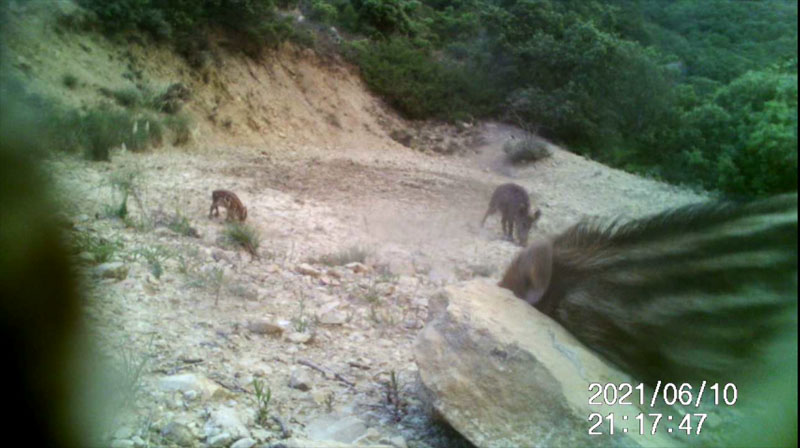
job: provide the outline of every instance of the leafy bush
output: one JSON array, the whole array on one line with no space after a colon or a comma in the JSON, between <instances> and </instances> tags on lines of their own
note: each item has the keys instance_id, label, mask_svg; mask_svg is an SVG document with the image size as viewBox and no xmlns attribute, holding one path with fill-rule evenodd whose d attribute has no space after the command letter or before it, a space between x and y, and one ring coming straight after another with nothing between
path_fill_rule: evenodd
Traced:
<instances>
[{"instance_id":1,"label":"leafy bush","mask_svg":"<svg viewBox=\"0 0 800 448\"><path fill-rule=\"evenodd\" d=\"M362 76L371 88L385 97L391 104L408 117L414 119L437 118L453 118L455 113L480 113L479 106L470 104L469 100L483 96L479 91L482 78L478 76L469 76L458 64L435 60L426 50L417 48L407 40L393 38L386 41L374 42L358 42L350 46L350 50L361 69Z\"/></svg>"},{"instance_id":2,"label":"leafy bush","mask_svg":"<svg viewBox=\"0 0 800 448\"><path fill-rule=\"evenodd\" d=\"M418 3L413 1L397 0L350 0L358 16L360 28L368 33L376 32L387 36L396 33L407 34L412 27L409 15L416 7Z\"/></svg>"},{"instance_id":3,"label":"leafy bush","mask_svg":"<svg viewBox=\"0 0 800 448\"><path fill-rule=\"evenodd\" d=\"M88 158L97 161L109 161L109 150L124 143L128 149L135 152L144 150L152 146L157 146L161 144L163 137L163 129L159 121L153 117L135 118L130 112L117 110L107 106L102 105L91 109L84 115L76 117L72 114L67 115L71 118L64 123L67 124L77 118L76 129L64 129L65 132L75 132L74 139L78 145L86 149Z\"/></svg>"},{"instance_id":4,"label":"leafy bush","mask_svg":"<svg viewBox=\"0 0 800 448\"><path fill-rule=\"evenodd\" d=\"M534 162L550 156L551 153L547 146L546 142L534 136L528 135L520 139L515 139L504 144L503 149L509 162L516 164L528 162Z\"/></svg>"},{"instance_id":5,"label":"leafy bush","mask_svg":"<svg viewBox=\"0 0 800 448\"><path fill-rule=\"evenodd\" d=\"M193 60L197 55L190 45L186 45L187 41L196 41L199 35L205 40L205 32L214 27L220 27L228 34L235 48L253 57L258 57L264 48L273 47L290 37L292 33L291 19L282 17L276 13L275 4L272 0L203 0L199 1L181 0L79 0L79 3L96 13L106 32L110 34L135 30L143 30L159 40L175 39L180 43L179 48L184 55L191 56L193 65L199 61Z\"/></svg>"},{"instance_id":6,"label":"leafy bush","mask_svg":"<svg viewBox=\"0 0 800 448\"><path fill-rule=\"evenodd\" d=\"M707 187L738 195L763 195L797 190L797 73L782 73L776 70L747 73L718 90L711 103L703 103L687 111L683 117L684 124L678 134L676 143L684 146L683 158L690 174Z\"/></svg>"},{"instance_id":7,"label":"leafy bush","mask_svg":"<svg viewBox=\"0 0 800 448\"><path fill-rule=\"evenodd\" d=\"M112 91L111 93L116 102L120 105L127 108L137 108L143 104L143 99L141 93L135 88L128 88Z\"/></svg>"},{"instance_id":8,"label":"leafy bush","mask_svg":"<svg viewBox=\"0 0 800 448\"><path fill-rule=\"evenodd\" d=\"M172 143L177 146L183 146L190 142L192 137L191 131L192 121L191 117L186 112L174 115L170 115L165 118L165 125L172 131L173 137Z\"/></svg>"},{"instance_id":9,"label":"leafy bush","mask_svg":"<svg viewBox=\"0 0 800 448\"><path fill-rule=\"evenodd\" d=\"M326 24L335 23L338 16L338 11L335 6L322 0L312 0L309 15L310 18Z\"/></svg>"},{"instance_id":10,"label":"leafy bush","mask_svg":"<svg viewBox=\"0 0 800 448\"><path fill-rule=\"evenodd\" d=\"M253 256L257 256L257 251L260 245L260 235L257 229L246 224L233 222L227 224L225 228L224 235L225 240L229 243L243 248Z\"/></svg>"},{"instance_id":11,"label":"leafy bush","mask_svg":"<svg viewBox=\"0 0 800 448\"><path fill-rule=\"evenodd\" d=\"M103 238L87 232L74 232L70 234L71 236L71 243L75 253L85 252L90 254L92 262L96 264L101 264L111 260L114 255L124 247L120 240L111 240Z\"/></svg>"},{"instance_id":12,"label":"leafy bush","mask_svg":"<svg viewBox=\"0 0 800 448\"><path fill-rule=\"evenodd\" d=\"M67 88L72 89L76 88L78 84L78 79L75 75L69 74L65 74L62 78L62 82Z\"/></svg>"}]
</instances>

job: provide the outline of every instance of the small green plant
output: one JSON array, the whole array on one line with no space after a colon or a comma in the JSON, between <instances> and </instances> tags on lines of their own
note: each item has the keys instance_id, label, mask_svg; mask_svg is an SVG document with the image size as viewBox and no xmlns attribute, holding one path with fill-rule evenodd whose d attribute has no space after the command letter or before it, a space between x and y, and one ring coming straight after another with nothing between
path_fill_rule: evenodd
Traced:
<instances>
[{"instance_id":1,"label":"small green plant","mask_svg":"<svg viewBox=\"0 0 800 448\"><path fill-rule=\"evenodd\" d=\"M191 245L192 246L187 246L182 249L182 253L178 253L176 257L178 264L178 269L179 273L189 276L195 274L196 265L199 258L199 250L197 246Z\"/></svg>"},{"instance_id":2,"label":"small green plant","mask_svg":"<svg viewBox=\"0 0 800 448\"><path fill-rule=\"evenodd\" d=\"M117 204L107 204L105 208L105 215L108 217L117 218L123 220L127 219L128 211L127 205L128 193L126 192L121 192L122 195Z\"/></svg>"},{"instance_id":3,"label":"small green plant","mask_svg":"<svg viewBox=\"0 0 800 448\"><path fill-rule=\"evenodd\" d=\"M527 135L519 139L514 139L505 143L503 149L509 162L516 164L530 162L535 162L551 156L551 152L548 148L546 142L538 138L531 135Z\"/></svg>"},{"instance_id":4,"label":"small green plant","mask_svg":"<svg viewBox=\"0 0 800 448\"><path fill-rule=\"evenodd\" d=\"M169 229L181 235L198 238L199 236L197 231L191 224L189 220L180 210L176 210L174 214L168 217L166 225Z\"/></svg>"},{"instance_id":5,"label":"small green plant","mask_svg":"<svg viewBox=\"0 0 800 448\"><path fill-rule=\"evenodd\" d=\"M362 296L364 300L368 302L371 306L377 304L380 299L380 294L377 288L373 282L367 289Z\"/></svg>"},{"instance_id":6,"label":"small green plant","mask_svg":"<svg viewBox=\"0 0 800 448\"><path fill-rule=\"evenodd\" d=\"M74 89L77 87L78 83L78 79L75 75L71 74L65 74L62 78L62 82L66 87L70 89Z\"/></svg>"},{"instance_id":7,"label":"small green plant","mask_svg":"<svg viewBox=\"0 0 800 448\"><path fill-rule=\"evenodd\" d=\"M369 317L371 321L380 326L389 327L393 327L397 325L398 321L395 317L391 312L387 310L383 310L379 309L379 304L375 303L371 303L369 306Z\"/></svg>"},{"instance_id":8,"label":"small green plant","mask_svg":"<svg viewBox=\"0 0 800 448\"><path fill-rule=\"evenodd\" d=\"M325 395L324 400L324 402L326 410L329 414L333 412L333 406L335 402L335 393L331 391L330 391Z\"/></svg>"},{"instance_id":9,"label":"small green plant","mask_svg":"<svg viewBox=\"0 0 800 448\"><path fill-rule=\"evenodd\" d=\"M89 253L93 263L100 264L104 263L110 260L116 252L122 248L122 243L118 240L109 240L90 233L78 232L73 233L73 242L74 248L77 253L84 252Z\"/></svg>"},{"instance_id":10,"label":"small green plant","mask_svg":"<svg viewBox=\"0 0 800 448\"><path fill-rule=\"evenodd\" d=\"M215 267L208 273L208 278L210 286L215 296L215 306L218 306L221 291L225 282L224 272L223 268Z\"/></svg>"},{"instance_id":11,"label":"small green plant","mask_svg":"<svg viewBox=\"0 0 800 448\"><path fill-rule=\"evenodd\" d=\"M304 294L302 292L298 292L298 311L296 315L291 318L291 322L295 330L300 333L304 333L309 328L310 324L310 320L305 311L306 306L306 302Z\"/></svg>"},{"instance_id":12,"label":"small green plant","mask_svg":"<svg viewBox=\"0 0 800 448\"><path fill-rule=\"evenodd\" d=\"M117 398L117 403L120 409L125 409L131 406L137 398L142 388L142 377L147 366L150 360L151 356L138 353L133 347L121 344L118 348L118 363L117 367L118 373L118 377L121 381L120 387L116 390ZM149 352L153 342L154 334L150 339L147 352Z\"/></svg>"},{"instance_id":13,"label":"small green plant","mask_svg":"<svg viewBox=\"0 0 800 448\"><path fill-rule=\"evenodd\" d=\"M145 221L149 221L141 199L138 178L141 172L137 169L120 169L111 174L110 183L112 187L112 204L106 206L106 215L110 217L115 217L123 220L130 226L138 228L141 224L138 224L128 216L129 212L127 202L130 195L134 198L140 210L145 217Z\"/></svg>"},{"instance_id":14,"label":"small green plant","mask_svg":"<svg viewBox=\"0 0 800 448\"><path fill-rule=\"evenodd\" d=\"M137 249L131 254L134 259L142 257L147 263L153 276L158 279L163 273L163 262L173 257L173 253L163 246L156 246L152 247L142 247Z\"/></svg>"},{"instance_id":15,"label":"small green plant","mask_svg":"<svg viewBox=\"0 0 800 448\"><path fill-rule=\"evenodd\" d=\"M371 321L377 324L381 324L382 323L382 319L380 315L378 314L377 307L375 303L370 303L369 308L369 317Z\"/></svg>"},{"instance_id":16,"label":"small green plant","mask_svg":"<svg viewBox=\"0 0 800 448\"><path fill-rule=\"evenodd\" d=\"M209 291L215 296L215 306L217 306L219 301L220 296L227 279L225 276L224 269L216 266L207 270L202 270L196 269L195 264L190 260L183 256L178 256L179 270L187 276L186 286ZM192 258L196 258L196 255L188 255Z\"/></svg>"},{"instance_id":17,"label":"small green plant","mask_svg":"<svg viewBox=\"0 0 800 448\"><path fill-rule=\"evenodd\" d=\"M256 398L257 408L257 422L262 425L266 425L269 418L269 406L271 399L271 389L256 378L254 378L253 383L254 393Z\"/></svg>"},{"instance_id":18,"label":"small green plant","mask_svg":"<svg viewBox=\"0 0 800 448\"><path fill-rule=\"evenodd\" d=\"M390 378L389 382L385 383L384 382L386 403L390 410L394 418L395 422L399 422L405 413L405 409L407 405L406 401L401 398L400 393L399 375L392 369L390 372Z\"/></svg>"},{"instance_id":19,"label":"small green plant","mask_svg":"<svg viewBox=\"0 0 800 448\"><path fill-rule=\"evenodd\" d=\"M227 224L224 233L224 237L227 242L232 245L242 247L249 253L255 257L258 257L258 249L260 245L260 235L257 229L246 224L233 222Z\"/></svg>"}]
</instances>

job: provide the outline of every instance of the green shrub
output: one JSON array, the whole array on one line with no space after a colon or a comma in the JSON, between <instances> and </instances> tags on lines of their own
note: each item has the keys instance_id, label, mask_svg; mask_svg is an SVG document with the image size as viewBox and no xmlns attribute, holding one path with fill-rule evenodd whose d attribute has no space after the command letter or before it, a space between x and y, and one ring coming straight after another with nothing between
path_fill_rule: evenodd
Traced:
<instances>
[{"instance_id":1,"label":"green shrub","mask_svg":"<svg viewBox=\"0 0 800 448\"><path fill-rule=\"evenodd\" d=\"M165 118L166 127L172 131L173 137L173 144L177 146L183 146L191 141L191 133L192 119L188 114L184 113L174 115L170 115Z\"/></svg>"},{"instance_id":2,"label":"green shrub","mask_svg":"<svg viewBox=\"0 0 800 448\"><path fill-rule=\"evenodd\" d=\"M112 95L116 102L120 105L127 108L137 108L143 105L144 101L141 93L135 88L126 88L113 91Z\"/></svg>"},{"instance_id":3,"label":"green shrub","mask_svg":"<svg viewBox=\"0 0 800 448\"><path fill-rule=\"evenodd\" d=\"M179 209L174 214L168 217L166 225L169 229L181 235L192 237L199 237L197 230L192 226L190 221Z\"/></svg>"},{"instance_id":4,"label":"green shrub","mask_svg":"<svg viewBox=\"0 0 800 448\"><path fill-rule=\"evenodd\" d=\"M275 9L275 3L271 0L204 0L200 1L174 0L155 1L147 0L79 0L81 5L96 13L106 33L112 34L134 30L140 30L146 32L159 40L177 40L179 51L187 57L192 65L198 68L207 60L202 48L204 44L197 45L197 36L202 36L202 40L208 40L205 36L212 28L218 27L228 34L229 41L235 49L254 57L259 56L264 48L273 47L292 36L291 18L278 16ZM194 40L195 44L186 44Z\"/></svg>"},{"instance_id":5,"label":"green shrub","mask_svg":"<svg viewBox=\"0 0 800 448\"><path fill-rule=\"evenodd\" d=\"M123 246L120 240L111 240L100 237L92 233L78 232L73 232L71 241L75 253L85 252L90 254L93 263L100 264L110 261L115 254L122 249Z\"/></svg>"},{"instance_id":6,"label":"green shrub","mask_svg":"<svg viewBox=\"0 0 800 448\"><path fill-rule=\"evenodd\" d=\"M253 378L253 382L254 394L256 399L257 407L256 422L262 425L267 425L269 420L269 404L271 400L271 389L265 385L257 378Z\"/></svg>"},{"instance_id":7,"label":"green shrub","mask_svg":"<svg viewBox=\"0 0 800 448\"><path fill-rule=\"evenodd\" d=\"M470 99L481 98L480 84L487 85L479 74L470 76L459 66L434 59L426 50L418 49L407 40L393 38L385 41L373 42L357 42L350 45L348 52L360 66L362 75L369 86L385 98L405 115L413 119L438 118L451 119L456 112L479 113L477 107L470 104Z\"/></svg>"},{"instance_id":8,"label":"green shrub","mask_svg":"<svg viewBox=\"0 0 800 448\"><path fill-rule=\"evenodd\" d=\"M338 16L338 11L335 6L323 0L312 0L309 18L327 24L335 23Z\"/></svg>"},{"instance_id":9,"label":"green shrub","mask_svg":"<svg viewBox=\"0 0 800 448\"><path fill-rule=\"evenodd\" d=\"M75 75L69 74L65 74L62 78L62 82L67 88L72 89L76 88L78 84L78 79Z\"/></svg>"},{"instance_id":10,"label":"green shrub","mask_svg":"<svg viewBox=\"0 0 800 448\"><path fill-rule=\"evenodd\" d=\"M87 156L93 161L108 161L110 157L110 149L125 142L127 132L132 128L132 120L129 113L114 110L108 107L98 107L90 110L81 120L81 139L87 152Z\"/></svg>"},{"instance_id":11,"label":"green shrub","mask_svg":"<svg viewBox=\"0 0 800 448\"><path fill-rule=\"evenodd\" d=\"M257 251L260 245L260 235L257 229L246 224L233 222L226 225L224 233L225 240L230 244L244 248L248 252L253 256L257 256Z\"/></svg>"},{"instance_id":12,"label":"green shrub","mask_svg":"<svg viewBox=\"0 0 800 448\"><path fill-rule=\"evenodd\" d=\"M527 135L522 138L509 141L504 144L503 150L507 158L512 164L516 164L530 162L535 162L551 155L546 142L533 136Z\"/></svg>"}]
</instances>

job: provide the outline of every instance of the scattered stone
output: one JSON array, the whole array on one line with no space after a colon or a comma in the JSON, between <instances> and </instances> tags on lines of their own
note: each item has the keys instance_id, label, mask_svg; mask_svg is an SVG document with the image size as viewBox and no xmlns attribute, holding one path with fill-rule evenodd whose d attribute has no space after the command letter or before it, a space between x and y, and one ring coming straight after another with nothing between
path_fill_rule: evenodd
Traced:
<instances>
[{"instance_id":1,"label":"scattered stone","mask_svg":"<svg viewBox=\"0 0 800 448\"><path fill-rule=\"evenodd\" d=\"M247 438L243 438L233 443L230 447L231 448L251 448L256 444L256 440L248 437Z\"/></svg>"},{"instance_id":2,"label":"scattered stone","mask_svg":"<svg viewBox=\"0 0 800 448\"><path fill-rule=\"evenodd\" d=\"M180 446L186 447L195 445L195 438L190 429L185 425L175 422L169 422L161 431L162 437Z\"/></svg>"},{"instance_id":3,"label":"scattered stone","mask_svg":"<svg viewBox=\"0 0 800 448\"><path fill-rule=\"evenodd\" d=\"M332 441L312 440L296 438L290 438L273 445L266 445L272 448L355 448L394 448L390 445L380 444L355 444Z\"/></svg>"},{"instance_id":4,"label":"scattered stone","mask_svg":"<svg viewBox=\"0 0 800 448\"><path fill-rule=\"evenodd\" d=\"M403 326L407 329L418 329L422 328L423 324L419 319L413 318L408 318L410 319L406 319L403 323Z\"/></svg>"},{"instance_id":5,"label":"scattered stone","mask_svg":"<svg viewBox=\"0 0 800 448\"><path fill-rule=\"evenodd\" d=\"M183 392L194 391L202 396L206 399L221 395L222 389L217 384L203 376L198 374L181 374L161 378L158 382L159 389L163 391L179 391Z\"/></svg>"},{"instance_id":6,"label":"scattered stone","mask_svg":"<svg viewBox=\"0 0 800 448\"><path fill-rule=\"evenodd\" d=\"M248 330L254 333L259 334L263 334L278 335L283 334L284 328L279 325L267 320L262 319L260 320L254 320L248 321L246 326Z\"/></svg>"},{"instance_id":7,"label":"scattered stone","mask_svg":"<svg viewBox=\"0 0 800 448\"><path fill-rule=\"evenodd\" d=\"M353 416L348 416L340 419L332 416L323 416L310 422L306 427L306 432L310 440L321 441L332 441L348 443L353 443L358 439L364 436L367 431L367 428L363 421Z\"/></svg>"},{"instance_id":8,"label":"scattered stone","mask_svg":"<svg viewBox=\"0 0 800 448\"><path fill-rule=\"evenodd\" d=\"M348 365L352 367L357 368L363 370L368 370L371 368L369 364L370 364L370 361L363 358L359 358L358 360L352 360L348 361Z\"/></svg>"},{"instance_id":9,"label":"scattered stone","mask_svg":"<svg viewBox=\"0 0 800 448\"><path fill-rule=\"evenodd\" d=\"M373 428L368 428L366 432L360 437L354 441L355 443L374 442L381 438L381 434L377 429Z\"/></svg>"},{"instance_id":10,"label":"scattered stone","mask_svg":"<svg viewBox=\"0 0 800 448\"><path fill-rule=\"evenodd\" d=\"M263 429L257 428L251 430L251 437L258 441L258 442L262 442L269 439L273 437L273 432Z\"/></svg>"},{"instance_id":11,"label":"scattered stone","mask_svg":"<svg viewBox=\"0 0 800 448\"><path fill-rule=\"evenodd\" d=\"M208 438L207 443L208 448L220 448L227 447L232 439L231 435L225 432L224 432Z\"/></svg>"},{"instance_id":12,"label":"scattered stone","mask_svg":"<svg viewBox=\"0 0 800 448\"><path fill-rule=\"evenodd\" d=\"M312 387L312 381L310 376L307 370L301 368L292 371L289 383L289 387L299 390L304 391L309 391Z\"/></svg>"},{"instance_id":13,"label":"scattered stone","mask_svg":"<svg viewBox=\"0 0 800 448\"><path fill-rule=\"evenodd\" d=\"M317 278L321 276L321 272L310 265L306 263L302 263L297 265L295 269L299 274L311 276Z\"/></svg>"},{"instance_id":14,"label":"scattered stone","mask_svg":"<svg viewBox=\"0 0 800 448\"><path fill-rule=\"evenodd\" d=\"M450 269L443 267L434 266L430 271L428 275L431 282L435 284L439 284L442 285L452 283L458 280L454 272Z\"/></svg>"},{"instance_id":15,"label":"scattered stone","mask_svg":"<svg viewBox=\"0 0 800 448\"><path fill-rule=\"evenodd\" d=\"M231 288L231 292L235 295L243 299L250 301L258 301L259 297L259 293L257 289L251 286L241 284Z\"/></svg>"},{"instance_id":16,"label":"scattered stone","mask_svg":"<svg viewBox=\"0 0 800 448\"><path fill-rule=\"evenodd\" d=\"M93 254L90 252L85 251L78 254L77 259L82 262L89 264L91 264L95 262L95 258Z\"/></svg>"},{"instance_id":17,"label":"scattered stone","mask_svg":"<svg viewBox=\"0 0 800 448\"><path fill-rule=\"evenodd\" d=\"M318 317L318 322L323 325L341 325L345 323L348 317L342 312L334 311L330 311Z\"/></svg>"},{"instance_id":18,"label":"scattered stone","mask_svg":"<svg viewBox=\"0 0 800 448\"><path fill-rule=\"evenodd\" d=\"M416 268L414 264L411 259L406 256L395 256L390 258L387 263L388 269L393 275L404 276L411 276L415 274Z\"/></svg>"},{"instance_id":19,"label":"scattered stone","mask_svg":"<svg viewBox=\"0 0 800 448\"><path fill-rule=\"evenodd\" d=\"M134 442L132 440L124 439L116 439L110 444L111 448L134 448L135 446Z\"/></svg>"},{"instance_id":20,"label":"scattered stone","mask_svg":"<svg viewBox=\"0 0 800 448\"><path fill-rule=\"evenodd\" d=\"M211 411L210 415L203 428L205 434L207 438L212 438L223 434L227 435L228 440L249 437L250 433L236 409L221 404L217 409Z\"/></svg>"},{"instance_id":21,"label":"scattered stone","mask_svg":"<svg viewBox=\"0 0 800 448\"><path fill-rule=\"evenodd\" d=\"M366 273L370 271L369 267L359 262L352 262L347 264L344 266L357 274Z\"/></svg>"},{"instance_id":22,"label":"scattered stone","mask_svg":"<svg viewBox=\"0 0 800 448\"><path fill-rule=\"evenodd\" d=\"M140 437L139 436L135 436L131 439L133 442L135 447L137 448L141 448L146 446L147 445L145 441Z\"/></svg>"},{"instance_id":23,"label":"scattered stone","mask_svg":"<svg viewBox=\"0 0 800 448\"><path fill-rule=\"evenodd\" d=\"M108 262L100 265L95 268L95 272L98 277L115 279L118 281L124 280L127 276L130 268L121 262Z\"/></svg>"},{"instance_id":24,"label":"scattered stone","mask_svg":"<svg viewBox=\"0 0 800 448\"><path fill-rule=\"evenodd\" d=\"M123 425L116 430L113 437L116 439L128 439L132 437L134 433L134 428L128 425Z\"/></svg>"},{"instance_id":25,"label":"scattered stone","mask_svg":"<svg viewBox=\"0 0 800 448\"><path fill-rule=\"evenodd\" d=\"M312 340L312 335L307 333L293 332L287 336L287 340L294 343L299 344L305 344Z\"/></svg>"},{"instance_id":26,"label":"scattered stone","mask_svg":"<svg viewBox=\"0 0 800 448\"><path fill-rule=\"evenodd\" d=\"M385 442L387 442L394 447L399 448L407 448L407 444L404 438L403 437L398 435L390 438ZM385 440L381 440L382 444Z\"/></svg>"}]
</instances>

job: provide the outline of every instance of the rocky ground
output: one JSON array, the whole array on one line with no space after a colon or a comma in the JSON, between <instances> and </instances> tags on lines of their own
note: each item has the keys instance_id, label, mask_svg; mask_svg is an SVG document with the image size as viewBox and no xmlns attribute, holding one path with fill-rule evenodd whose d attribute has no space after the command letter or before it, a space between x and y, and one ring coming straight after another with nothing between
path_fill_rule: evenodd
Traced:
<instances>
[{"instance_id":1,"label":"rocky ground","mask_svg":"<svg viewBox=\"0 0 800 448\"><path fill-rule=\"evenodd\" d=\"M126 381L135 381L135 407L115 423L114 446L244 446L282 441L287 432L299 439L408 446L449 446L454 440L433 423L415 395L416 368L411 347L426 318L429 298L444 285L481 276L497 279L519 247L502 239L498 217L490 218L483 230L478 225L494 186L511 180L525 186L544 215L535 234L553 233L586 215L640 215L702 198L691 193L614 170L553 147L553 156L535 165L518 169L503 165L501 145L516 129L488 122L479 126L485 143L472 155L443 157L402 150L321 152L313 148L287 156L268 156L248 148L230 148L223 154L163 150L148 154L115 153L111 163L90 163L70 157L56 157L48 166L59 183L75 231L110 249L110 255L87 244L77 256L86 268L93 293L86 309L94 335ZM209 219L210 191L215 188L234 189L249 209L248 223L261 235L256 258L226 240L223 218ZM121 200L112 180L135 172L127 220L108 217L108 212ZM257 382L271 392L266 419L258 417ZM190 227L168 226L174 217L184 217Z\"/></svg>"},{"instance_id":2,"label":"rocky ground","mask_svg":"<svg viewBox=\"0 0 800 448\"><path fill-rule=\"evenodd\" d=\"M59 28L64 19L82 13L72 2L61 1L52 18L16 5L9 49L14 66L38 93L63 98L64 104L91 104L102 99L97 89L125 86L129 69L157 87L181 81L193 92L186 109L196 117L192 143L182 148L165 145L144 154L115 149L109 162L89 162L75 155L54 154L45 165L58 186L64 217L76 242L75 258L85 276L88 333L100 352L98 371L111 374L95 385L108 407L100 417L109 425L103 435L112 447L181 446L247 447L256 446L339 446L343 444L423 447L454 446L465 442L435 422L415 395L416 369L411 347L427 316L429 300L442 286L477 277L498 278L519 247L501 238L499 217L490 218L483 229L479 225L494 187L511 180L526 188L543 215L531 236L556 233L586 215L635 217L703 199L699 194L615 170L550 145L552 156L533 165L513 167L505 163L501 146L523 131L498 123L448 125L405 122L366 90L355 69L335 59L317 57L312 51L285 47L262 62L226 55L201 78L167 47L136 40L109 41L93 32ZM224 218L208 219L212 189L234 190L249 209L246 224L256 231L260 244L252 254L228 240ZM78 87L67 91L60 79L67 71L78 76ZM119 213L127 191L126 214Z\"/></svg>"}]
</instances>

